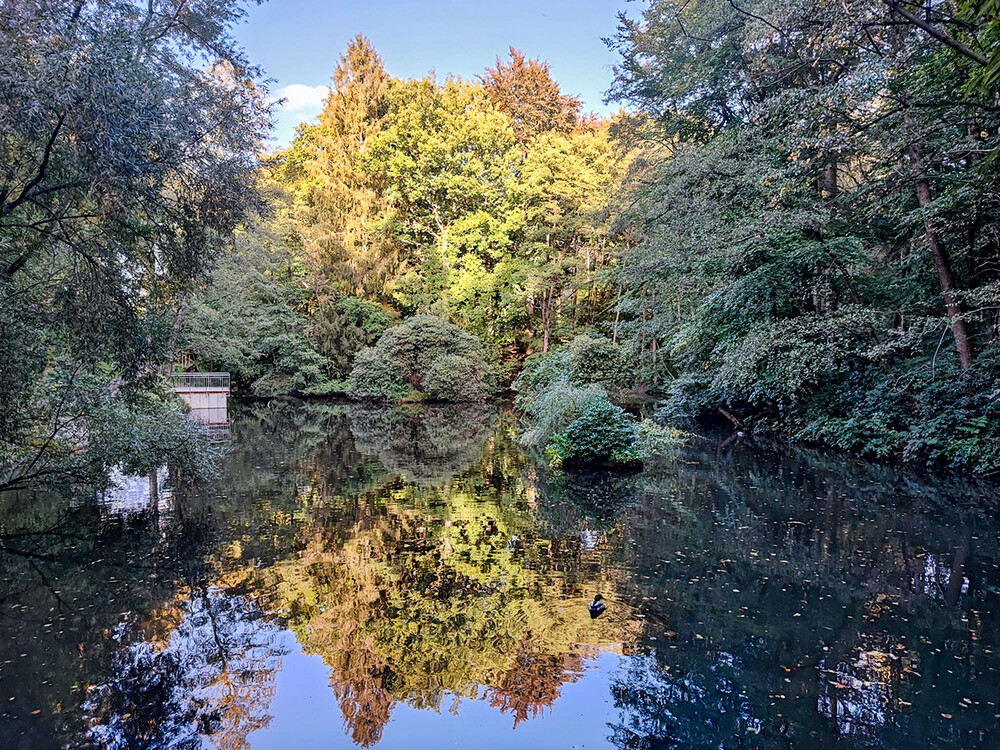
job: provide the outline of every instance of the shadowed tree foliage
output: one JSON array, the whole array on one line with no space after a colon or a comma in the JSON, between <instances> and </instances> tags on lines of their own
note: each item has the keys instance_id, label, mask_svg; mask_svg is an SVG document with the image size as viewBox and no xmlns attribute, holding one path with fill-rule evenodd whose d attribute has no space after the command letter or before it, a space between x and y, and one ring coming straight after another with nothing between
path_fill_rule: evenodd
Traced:
<instances>
[{"instance_id":1,"label":"shadowed tree foliage","mask_svg":"<svg viewBox=\"0 0 1000 750\"><path fill-rule=\"evenodd\" d=\"M76 2L7 2L0 7L0 245L0 329L5 354L0 359L0 484L52 479L69 471L78 479L94 468L98 474L116 457L66 449L82 435L117 429L108 407L135 413L135 420L170 418L155 402L135 393L149 387L145 380L171 355L181 295L231 240L232 231L261 205L256 188L257 151L271 123L267 92L228 32L245 13L240 2L185 3L177 0Z\"/></svg>"},{"instance_id":2,"label":"shadowed tree foliage","mask_svg":"<svg viewBox=\"0 0 1000 750\"><path fill-rule=\"evenodd\" d=\"M986 473L1000 467L1000 402L995 398L1000 376L1000 275L997 150L999 121L993 95L970 85L982 68L976 57L995 43L993 27L961 18L952 2L925 8L908 3L809 4L792 7L767 0L746 3L654 1L639 19L623 19L611 46L622 54L610 95L636 108L619 131L637 149L628 200L619 224L632 241L621 266L620 332L640 354L645 381L667 395L663 418L688 419L722 410L728 421L874 455L944 463Z\"/></svg>"},{"instance_id":3,"label":"shadowed tree foliage","mask_svg":"<svg viewBox=\"0 0 1000 750\"><path fill-rule=\"evenodd\" d=\"M256 221L237 233L233 250L219 261L206 282L199 285L188 298L178 339L179 346L191 356L194 365L201 371L229 371L237 389L256 395L322 393L328 384L327 377L332 368L319 351L307 318L308 290L301 262L280 232L281 224Z\"/></svg>"}]
</instances>

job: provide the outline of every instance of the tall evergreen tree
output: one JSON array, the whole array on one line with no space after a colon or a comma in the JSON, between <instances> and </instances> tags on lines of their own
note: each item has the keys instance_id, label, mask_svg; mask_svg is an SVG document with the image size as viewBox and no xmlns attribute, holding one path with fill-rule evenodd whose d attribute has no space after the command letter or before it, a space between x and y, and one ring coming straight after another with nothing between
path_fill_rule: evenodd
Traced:
<instances>
[{"instance_id":1,"label":"tall evergreen tree","mask_svg":"<svg viewBox=\"0 0 1000 750\"><path fill-rule=\"evenodd\" d=\"M304 180L299 186L302 233L316 291L321 297L330 293L384 297L389 293L393 263L391 246L384 242L375 225L383 202L381 186L375 176L362 170L359 166L373 138L383 128L386 109L385 94L390 80L381 58L367 37L359 35L351 41L335 67L331 87L318 123L301 129L292 150L305 146L307 155L302 166Z\"/></svg>"},{"instance_id":2,"label":"tall evergreen tree","mask_svg":"<svg viewBox=\"0 0 1000 750\"><path fill-rule=\"evenodd\" d=\"M543 133L553 131L569 132L581 121L582 103L578 98L563 94L558 84L551 76L549 64L538 59L529 59L515 47L509 47L511 60L508 64L498 56L495 67L487 69L480 79L491 102L508 117L521 145Z\"/></svg>"}]
</instances>

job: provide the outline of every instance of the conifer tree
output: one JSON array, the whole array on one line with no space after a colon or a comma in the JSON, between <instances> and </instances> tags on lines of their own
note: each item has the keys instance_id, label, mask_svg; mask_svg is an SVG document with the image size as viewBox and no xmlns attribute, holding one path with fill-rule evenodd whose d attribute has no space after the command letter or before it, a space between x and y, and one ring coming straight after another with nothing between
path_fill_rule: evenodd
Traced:
<instances>
[{"instance_id":1,"label":"conifer tree","mask_svg":"<svg viewBox=\"0 0 1000 750\"><path fill-rule=\"evenodd\" d=\"M386 110L384 94L390 81L382 60L369 39L359 34L349 44L334 70L331 88L317 126L301 129L297 141L307 141L308 157L304 165L305 188L301 192L299 211L304 241L316 291L320 297L331 293L378 296L386 292L387 271L392 267L389 248L372 229L382 201L380 187L374 177L359 168L359 161L364 155L372 138L381 130Z\"/></svg>"},{"instance_id":2,"label":"conifer tree","mask_svg":"<svg viewBox=\"0 0 1000 750\"><path fill-rule=\"evenodd\" d=\"M557 131L566 132L572 130L581 120L582 103L578 98L562 94L558 83L551 76L549 64L538 59L528 59L523 53L512 46L508 49L512 60L507 64L498 56L495 68L488 68L480 78L488 97L497 109L507 115L521 145L544 132Z\"/></svg>"}]
</instances>

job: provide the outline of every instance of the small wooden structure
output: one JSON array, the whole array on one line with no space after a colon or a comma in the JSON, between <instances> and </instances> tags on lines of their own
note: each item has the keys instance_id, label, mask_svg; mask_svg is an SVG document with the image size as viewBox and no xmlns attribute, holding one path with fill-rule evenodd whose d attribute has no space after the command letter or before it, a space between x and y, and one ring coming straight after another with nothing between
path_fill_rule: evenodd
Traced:
<instances>
[{"instance_id":1,"label":"small wooden structure","mask_svg":"<svg viewBox=\"0 0 1000 750\"><path fill-rule=\"evenodd\" d=\"M193 416L209 427L229 426L228 401L230 390L230 374L226 372L188 372L171 374L174 391L191 409Z\"/></svg>"}]
</instances>

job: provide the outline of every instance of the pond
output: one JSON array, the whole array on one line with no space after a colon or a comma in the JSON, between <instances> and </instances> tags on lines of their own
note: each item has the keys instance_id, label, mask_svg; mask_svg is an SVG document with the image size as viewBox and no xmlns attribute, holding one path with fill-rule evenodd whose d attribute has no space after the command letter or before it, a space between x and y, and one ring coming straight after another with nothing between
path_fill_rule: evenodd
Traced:
<instances>
[{"instance_id":1,"label":"pond","mask_svg":"<svg viewBox=\"0 0 1000 750\"><path fill-rule=\"evenodd\" d=\"M193 483L169 467L99 497L0 497L0 747L7 748L609 748L994 748L1000 745L1000 544L995 487L951 477L923 475L748 439L703 438L635 474L552 474L517 450L512 415L499 406L386 408L277 402L237 405L229 436L231 448L213 480ZM599 592L608 611L592 620L587 605Z\"/></svg>"}]
</instances>

